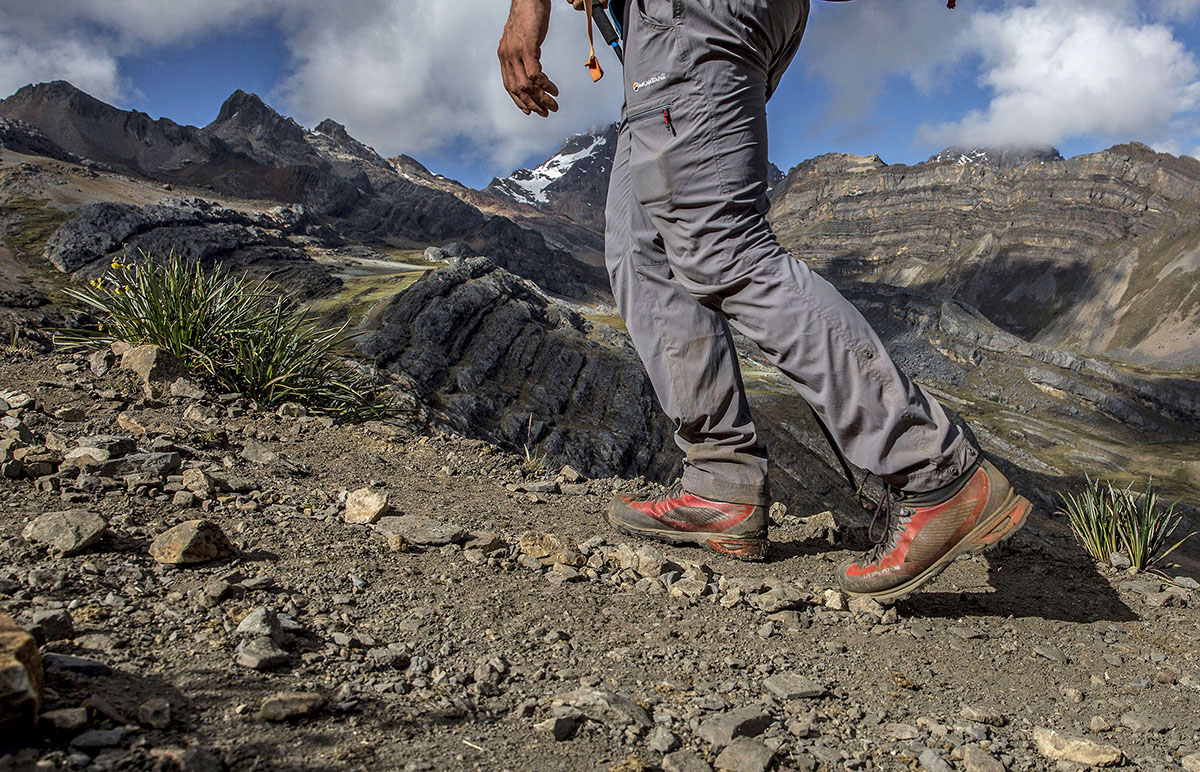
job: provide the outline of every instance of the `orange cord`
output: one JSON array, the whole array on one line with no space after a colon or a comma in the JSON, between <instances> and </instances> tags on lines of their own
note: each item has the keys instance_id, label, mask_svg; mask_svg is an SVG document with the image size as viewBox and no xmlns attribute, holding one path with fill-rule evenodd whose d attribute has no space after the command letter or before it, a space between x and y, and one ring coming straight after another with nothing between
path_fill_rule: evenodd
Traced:
<instances>
[{"instance_id":1,"label":"orange cord","mask_svg":"<svg viewBox=\"0 0 1200 772\"><path fill-rule=\"evenodd\" d=\"M592 78L593 82L597 82L603 77L604 73L598 60L595 54L594 45L594 38L592 14L592 0L585 0L585 13L587 17L588 34L590 53L589 59L586 65Z\"/></svg>"}]
</instances>

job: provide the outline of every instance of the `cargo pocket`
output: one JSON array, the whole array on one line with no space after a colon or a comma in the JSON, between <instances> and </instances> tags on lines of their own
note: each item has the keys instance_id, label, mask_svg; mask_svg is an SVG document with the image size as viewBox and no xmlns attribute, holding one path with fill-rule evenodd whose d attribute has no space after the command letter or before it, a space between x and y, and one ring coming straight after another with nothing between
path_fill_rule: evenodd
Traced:
<instances>
[{"instance_id":1,"label":"cargo pocket","mask_svg":"<svg viewBox=\"0 0 1200 772\"><path fill-rule=\"evenodd\" d=\"M635 112L628 117L630 136L630 171L634 195L643 206L651 208L665 204L671 200L672 186L669 161L669 151L678 134L672 122L670 105L663 104Z\"/></svg>"},{"instance_id":2,"label":"cargo pocket","mask_svg":"<svg viewBox=\"0 0 1200 772\"><path fill-rule=\"evenodd\" d=\"M635 0L638 13L642 22L651 26L663 28L673 25L678 18L681 4L681 0Z\"/></svg>"}]
</instances>

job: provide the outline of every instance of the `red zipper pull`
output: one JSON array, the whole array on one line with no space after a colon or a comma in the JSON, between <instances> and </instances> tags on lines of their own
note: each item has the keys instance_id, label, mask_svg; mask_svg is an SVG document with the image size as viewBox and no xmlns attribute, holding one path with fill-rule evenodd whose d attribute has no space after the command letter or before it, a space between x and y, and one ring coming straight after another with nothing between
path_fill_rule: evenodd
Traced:
<instances>
[{"instance_id":1,"label":"red zipper pull","mask_svg":"<svg viewBox=\"0 0 1200 772\"><path fill-rule=\"evenodd\" d=\"M663 114L664 122L669 131L674 135L676 133L671 121L670 117L669 108L663 108Z\"/></svg>"}]
</instances>

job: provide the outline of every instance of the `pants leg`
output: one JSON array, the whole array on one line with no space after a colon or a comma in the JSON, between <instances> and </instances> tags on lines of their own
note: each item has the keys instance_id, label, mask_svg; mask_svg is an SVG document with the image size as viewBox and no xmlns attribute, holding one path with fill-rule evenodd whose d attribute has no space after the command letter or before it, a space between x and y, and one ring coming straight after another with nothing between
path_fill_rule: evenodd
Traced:
<instances>
[{"instance_id":1,"label":"pants leg","mask_svg":"<svg viewBox=\"0 0 1200 772\"><path fill-rule=\"evenodd\" d=\"M676 442L685 453L683 481L688 492L716 500L749 504L769 504L766 455L753 426L728 323L720 314L701 305L673 276L659 234L633 195L629 167L629 126L623 123L611 177L606 212L606 262L617 305L653 384L662 407L676 426Z\"/></svg>"},{"instance_id":2,"label":"pants leg","mask_svg":"<svg viewBox=\"0 0 1200 772\"><path fill-rule=\"evenodd\" d=\"M898 488L919 493L957 480L978 455L938 403L898 369L863 316L828 283L780 247L766 221L767 146L765 104L797 46L807 17L808 0L631 0L626 49L626 114L622 134L628 154L628 190L613 191L620 201L631 195L649 221L639 224L638 251L649 238L667 263L654 268L654 291L632 291L613 277L623 314L652 321L655 327L631 332L649 370L658 365L668 374L651 375L669 391L663 404L700 400L687 408L701 415L717 414L719 405L745 401L741 383L722 371L711 372L711 360L678 347L672 356L669 335L695 341L701 328L710 330L715 340L718 322L694 310L680 315L681 302L663 304L666 295L687 294L755 341L819 414L849 459ZM622 213L610 194L610 212ZM651 282L645 272L636 272L640 281Z\"/></svg>"}]
</instances>

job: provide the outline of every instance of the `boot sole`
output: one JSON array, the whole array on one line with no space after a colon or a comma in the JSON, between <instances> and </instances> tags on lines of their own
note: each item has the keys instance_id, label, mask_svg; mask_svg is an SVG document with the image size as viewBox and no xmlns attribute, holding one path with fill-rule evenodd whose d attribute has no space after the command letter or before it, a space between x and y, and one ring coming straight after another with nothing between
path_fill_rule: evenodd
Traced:
<instances>
[{"instance_id":1,"label":"boot sole","mask_svg":"<svg viewBox=\"0 0 1200 772\"><path fill-rule=\"evenodd\" d=\"M1032 508L1033 503L1013 490L995 515L980 524L945 554L921 573L904 583L893 588L875 593L846 593L852 597L869 597L879 602L899 600L916 591L940 574L955 560L963 555L984 553L994 548L1017 532L1025 523Z\"/></svg>"},{"instance_id":2,"label":"boot sole","mask_svg":"<svg viewBox=\"0 0 1200 772\"><path fill-rule=\"evenodd\" d=\"M764 537L744 537L716 533L667 531L655 529L641 529L615 519L611 514L606 514L608 522L619 531L634 536L647 538L662 542L705 547L716 553L729 556L744 561L760 561L766 558L769 540Z\"/></svg>"}]
</instances>

